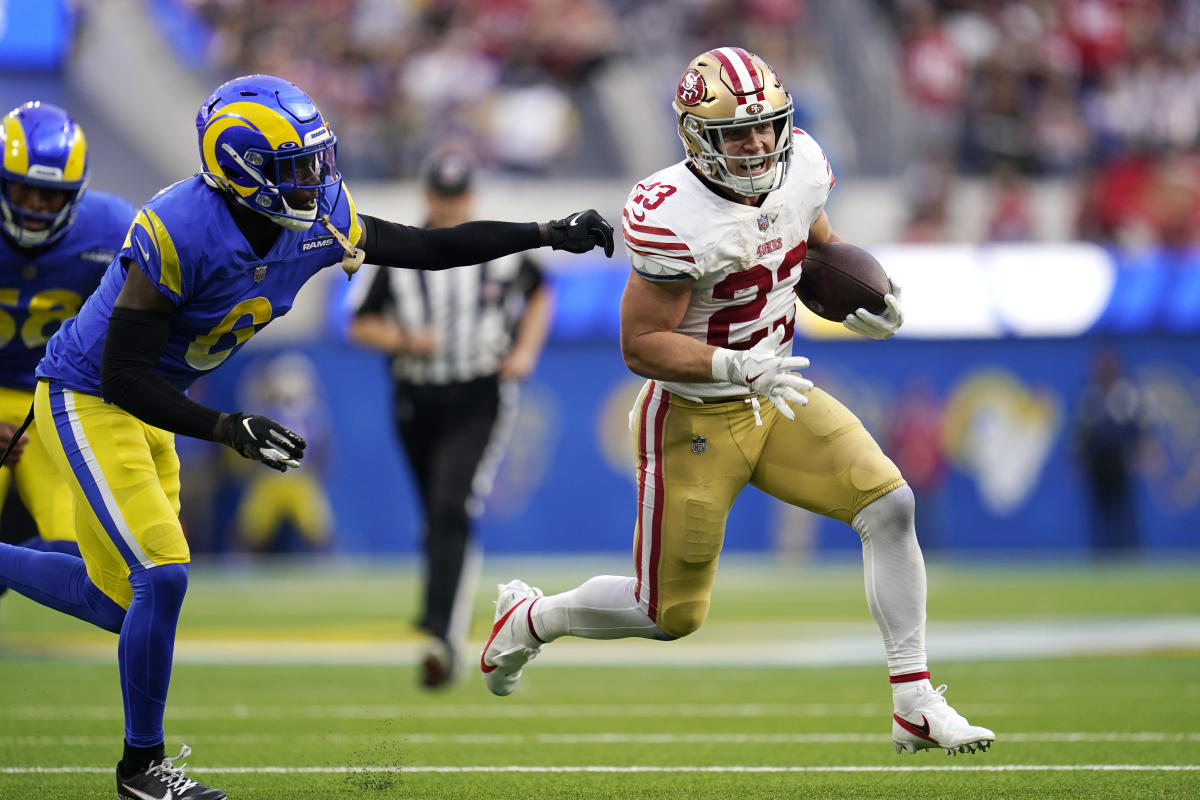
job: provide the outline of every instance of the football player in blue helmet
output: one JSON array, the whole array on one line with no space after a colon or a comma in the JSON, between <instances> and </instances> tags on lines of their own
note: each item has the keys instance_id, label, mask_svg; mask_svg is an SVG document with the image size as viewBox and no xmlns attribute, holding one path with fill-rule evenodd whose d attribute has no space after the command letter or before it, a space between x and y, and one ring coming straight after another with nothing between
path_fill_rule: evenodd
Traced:
<instances>
[{"instance_id":1,"label":"football player in blue helmet","mask_svg":"<svg viewBox=\"0 0 1200 800\"><path fill-rule=\"evenodd\" d=\"M8 112L0 125L0 144L3 148L3 158L0 162L0 212L3 232L10 242L20 247L33 248L48 245L65 235L83 196L88 177L88 146L82 130L64 109L48 103L32 101Z\"/></svg>"},{"instance_id":2,"label":"football player in blue helmet","mask_svg":"<svg viewBox=\"0 0 1200 800\"><path fill-rule=\"evenodd\" d=\"M0 117L0 302L4 307L0 336L0 451L18 436L0 477L0 503L8 495L11 482L29 515L11 504L1 518L3 541L20 541L29 548L77 554L72 493L36 432L16 434L33 402L36 368L49 338L66 318L73 316L96 287L119 248L135 212L122 198L96 191L85 191L89 170L89 150L83 130L63 108L44 102L30 101ZM9 531L10 522L31 517L33 530Z\"/></svg>"},{"instance_id":3,"label":"football player in blue helmet","mask_svg":"<svg viewBox=\"0 0 1200 800\"><path fill-rule=\"evenodd\" d=\"M261 213L286 228L300 233L308 229L320 213L330 214L338 196L322 190L338 187L341 179L336 167L336 140L313 101L293 84L272 76L258 74L222 85L200 108L196 120L205 183L225 191L238 204Z\"/></svg>"},{"instance_id":4,"label":"football player in blue helmet","mask_svg":"<svg viewBox=\"0 0 1200 800\"><path fill-rule=\"evenodd\" d=\"M53 337L37 370L34 428L44 437L56 466L73 489L82 559L0 545L0 580L38 601L117 633L125 716L125 748L115 774L120 798L177 797L193 800L220 800L226 793L192 781L165 751L163 723L176 628L188 580L190 553L179 519L179 465L173 435L213 440L281 472L300 466L307 443L276 420L259 415L218 411L190 400L185 393L194 381L224 363L263 327L289 311L300 288L321 270L340 264L351 276L361 263L435 270L474 264L544 245L580 254L599 246L612 257L613 228L592 209L549 223L472 222L449 228L423 230L360 214L336 167L336 140L312 99L292 83L270 75L251 75L224 83L203 102L196 120L203 172L162 190L141 208L97 292Z\"/></svg>"}]
</instances>

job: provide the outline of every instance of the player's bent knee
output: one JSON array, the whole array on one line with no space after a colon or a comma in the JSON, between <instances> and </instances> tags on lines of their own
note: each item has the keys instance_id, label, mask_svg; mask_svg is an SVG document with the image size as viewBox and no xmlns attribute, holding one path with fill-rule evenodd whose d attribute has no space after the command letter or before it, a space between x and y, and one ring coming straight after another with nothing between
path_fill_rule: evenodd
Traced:
<instances>
[{"instance_id":1,"label":"player's bent knee","mask_svg":"<svg viewBox=\"0 0 1200 800\"><path fill-rule=\"evenodd\" d=\"M188 564L165 564L130 573L130 582L133 587L135 596L142 592L152 595L155 601L176 605L181 605L188 586Z\"/></svg>"},{"instance_id":2,"label":"player's bent knee","mask_svg":"<svg viewBox=\"0 0 1200 800\"><path fill-rule=\"evenodd\" d=\"M710 604L707 600L700 600L675 603L660 611L657 621L658 627L672 639L682 638L698 630L706 619Z\"/></svg>"},{"instance_id":3,"label":"player's bent knee","mask_svg":"<svg viewBox=\"0 0 1200 800\"><path fill-rule=\"evenodd\" d=\"M904 484L886 493L866 508L874 508L874 512L893 518L903 525L911 524L915 515L915 498L910 486Z\"/></svg>"}]
</instances>

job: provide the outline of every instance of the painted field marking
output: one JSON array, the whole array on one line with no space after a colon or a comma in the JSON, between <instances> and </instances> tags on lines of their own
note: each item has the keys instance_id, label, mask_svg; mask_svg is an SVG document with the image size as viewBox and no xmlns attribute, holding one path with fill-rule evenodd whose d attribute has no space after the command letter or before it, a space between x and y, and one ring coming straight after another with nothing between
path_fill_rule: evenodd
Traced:
<instances>
[{"instance_id":1,"label":"painted field marking","mask_svg":"<svg viewBox=\"0 0 1200 800\"><path fill-rule=\"evenodd\" d=\"M879 631L869 619L835 623L786 623L749 627L758 634L748 639L746 624L712 623L701 637L673 642L670 648L651 640L626 639L598 649L590 642L568 638L559 640L540 657L538 667L690 667L771 668L809 666L879 665L881 660ZM928 632L928 646L941 663L991 661L1200 649L1200 614L1123 617L944 621ZM174 648L175 665L260 665L269 664L410 666L419 664L424 656L423 642L413 637L393 638L382 632L358 638L299 632L287 638L268 628L249 627L196 633L182 630ZM23 632L6 636L5 652L26 656L111 661L116 654L116 638L65 633ZM471 650L483 643L472 642Z\"/></svg>"},{"instance_id":2,"label":"painted field marking","mask_svg":"<svg viewBox=\"0 0 1200 800\"><path fill-rule=\"evenodd\" d=\"M171 706L168 713L169 720L254 719L381 719L537 719L616 718L769 718L792 717L891 717L892 706L878 703L826 703L804 704L749 703L723 704L692 703L670 704L553 704L541 705L489 703L476 705L281 705ZM56 706L18 705L3 709L4 719L55 720L111 720L124 718L120 703L100 706ZM993 704L973 704L972 711L980 716L1001 716L1013 713L1013 706Z\"/></svg>"},{"instance_id":3,"label":"painted field marking","mask_svg":"<svg viewBox=\"0 0 1200 800\"><path fill-rule=\"evenodd\" d=\"M604 765L570 766L482 765L476 766L387 766L355 767L349 766L285 767L279 766L207 767L195 773L243 774L393 774L432 773L453 774L486 773L814 773L947 772L1181 772L1200 771L1200 765L1148 764L1004 764L994 765L889 766L873 765L819 766L758 766L724 765L667 766L657 765L635 766L614 766ZM112 774L112 767L63 766L59 767L0 767L0 774Z\"/></svg>"},{"instance_id":4,"label":"painted field marking","mask_svg":"<svg viewBox=\"0 0 1200 800\"><path fill-rule=\"evenodd\" d=\"M557 745L600 744L829 744L884 743L890 741L890 735L870 733L695 734L650 733L520 734L426 734L422 733L316 734L285 735L275 734L250 734L218 735L198 733L172 735L173 740L200 741L207 745L260 745L312 743L350 744L362 742L389 742L427 745L503 745L526 744ZM1001 743L1097 743L1156 744L1176 742L1200 742L1200 733L1138 732L1030 732L1001 734ZM0 737L0 746L52 747L73 746L103 746L112 744L112 736L85 736L16 735Z\"/></svg>"}]
</instances>

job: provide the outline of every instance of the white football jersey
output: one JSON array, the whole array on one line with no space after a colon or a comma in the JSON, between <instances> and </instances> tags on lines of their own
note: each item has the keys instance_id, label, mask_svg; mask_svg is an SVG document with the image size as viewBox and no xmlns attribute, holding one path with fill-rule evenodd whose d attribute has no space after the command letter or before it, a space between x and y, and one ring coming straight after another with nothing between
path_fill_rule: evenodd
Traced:
<instances>
[{"instance_id":1,"label":"white football jersey","mask_svg":"<svg viewBox=\"0 0 1200 800\"><path fill-rule=\"evenodd\" d=\"M738 350L749 349L776 327L785 327L779 356L791 355L795 317L795 293L810 228L822 211L835 180L822 148L799 128L793 130L792 158L787 180L757 207L737 203L713 192L682 161L658 172L635 185L623 209L623 232L626 250L634 269L646 279L657 281L692 280L692 295L688 310L676 331L708 344ZM728 383L661 383L666 390L685 397L710 399L746 395L746 387Z\"/></svg>"}]
</instances>

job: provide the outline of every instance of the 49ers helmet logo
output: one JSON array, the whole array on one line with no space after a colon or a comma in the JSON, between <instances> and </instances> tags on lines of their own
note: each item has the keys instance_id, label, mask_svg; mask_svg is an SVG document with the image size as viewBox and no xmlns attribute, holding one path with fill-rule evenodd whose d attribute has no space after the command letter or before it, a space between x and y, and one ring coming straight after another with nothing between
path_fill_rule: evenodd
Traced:
<instances>
[{"instance_id":1,"label":"49ers helmet logo","mask_svg":"<svg viewBox=\"0 0 1200 800\"><path fill-rule=\"evenodd\" d=\"M682 77L677 89L677 98L681 104L689 106L697 105L702 101L706 93L706 88L704 79L700 72L693 68L687 70Z\"/></svg>"}]
</instances>

